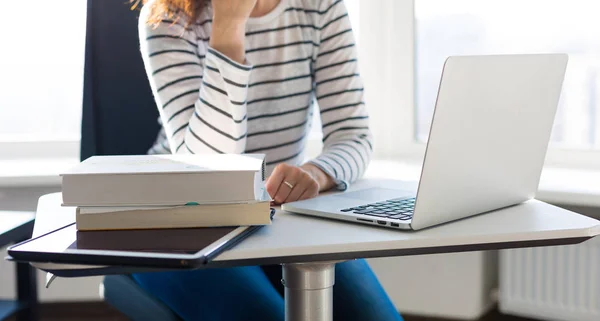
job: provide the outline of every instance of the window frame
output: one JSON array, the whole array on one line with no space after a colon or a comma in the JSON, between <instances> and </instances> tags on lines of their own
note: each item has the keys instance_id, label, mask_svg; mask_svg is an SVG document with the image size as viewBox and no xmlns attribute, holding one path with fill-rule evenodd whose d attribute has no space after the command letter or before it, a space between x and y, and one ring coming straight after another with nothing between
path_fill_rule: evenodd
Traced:
<instances>
[{"instance_id":1,"label":"window frame","mask_svg":"<svg viewBox=\"0 0 600 321\"><path fill-rule=\"evenodd\" d=\"M358 49L360 71L365 83L365 94L371 121L371 126L375 140L374 158L397 160L421 160L425 150L425 145L414 140L416 115L414 106L415 102L415 51L414 40L415 36L414 5L414 0L381 0L374 2L362 0L359 11L361 25L359 34L360 42Z\"/></svg>"}]
</instances>

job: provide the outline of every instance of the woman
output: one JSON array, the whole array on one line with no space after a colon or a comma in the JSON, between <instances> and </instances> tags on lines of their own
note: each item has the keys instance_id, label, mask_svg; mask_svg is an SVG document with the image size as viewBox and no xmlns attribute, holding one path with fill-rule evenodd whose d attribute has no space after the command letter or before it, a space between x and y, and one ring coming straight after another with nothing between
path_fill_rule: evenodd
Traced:
<instances>
[{"instance_id":1,"label":"woman","mask_svg":"<svg viewBox=\"0 0 600 321\"><path fill-rule=\"evenodd\" d=\"M358 71L352 30L344 3L340 0L149 0L142 9L139 24L141 51L149 79L160 113L163 129L150 153L263 153L267 155L267 170L270 174L265 186L276 204L314 197L320 192L334 188L343 189L363 175L372 154L372 136L368 126L368 117L364 102L363 87ZM133 277L142 287L163 301L185 320L284 320L284 305L280 266L270 267L248 267L181 272L137 274ZM402 320L364 260L340 263L336 268L336 284L334 294L334 319L339 320ZM303 154L312 118L314 97L318 104L322 123L324 147L322 154L304 163Z\"/></svg>"}]
</instances>

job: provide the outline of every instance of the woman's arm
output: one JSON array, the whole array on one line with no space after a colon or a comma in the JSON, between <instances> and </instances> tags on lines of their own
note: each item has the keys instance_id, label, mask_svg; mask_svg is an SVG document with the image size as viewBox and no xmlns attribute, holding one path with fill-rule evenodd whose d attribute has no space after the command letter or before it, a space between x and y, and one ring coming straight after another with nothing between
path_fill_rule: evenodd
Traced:
<instances>
[{"instance_id":1,"label":"woman's arm","mask_svg":"<svg viewBox=\"0 0 600 321\"><path fill-rule=\"evenodd\" d=\"M364 173L371 159L373 139L369 127L368 114L365 106L363 84L359 74L357 60L357 52L349 18L343 1L326 0L322 2L321 16L320 44L314 67L314 76L316 88L316 95L321 114L324 147L323 152L309 163L317 166L337 183L338 188L344 189L350 183L361 177Z\"/></svg>"},{"instance_id":2,"label":"woman's arm","mask_svg":"<svg viewBox=\"0 0 600 321\"><path fill-rule=\"evenodd\" d=\"M247 129L246 116L246 108L247 86L250 74L251 66L239 62L244 60L237 55L240 51L239 47L224 44L220 39L231 36L231 32L226 32L221 28L213 29L220 32L211 43L215 48L210 46L204 50L198 50L198 35L190 28L183 28L184 21L173 22L165 20L156 26L145 24L150 9L146 6L141 10L139 32L142 56L153 93L155 97L172 153L242 153L245 149ZM245 51L242 44L241 52Z\"/></svg>"},{"instance_id":3,"label":"woman's arm","mask_svg":"<svg viewBox=\"0 0 600 321\"><path fill-rule=\"evenodd\" d=\"M339 189L343 189L363 175L370 161L372 153L372 136L368 122L368 116L364 102L363 86L358 71L355 44L347 12L342 0L323 0L318 13L320 20L320 43L314 65L314 76L317 99L321 115L324 147L322 152L318 157L299 167L295 167L284 164L278 165L274 170L266 185L268 191L277 204L314 197L321 191L329 190L335 186ZM293 189L285 183L291 183Z\"/></svg>"}]
</instances>

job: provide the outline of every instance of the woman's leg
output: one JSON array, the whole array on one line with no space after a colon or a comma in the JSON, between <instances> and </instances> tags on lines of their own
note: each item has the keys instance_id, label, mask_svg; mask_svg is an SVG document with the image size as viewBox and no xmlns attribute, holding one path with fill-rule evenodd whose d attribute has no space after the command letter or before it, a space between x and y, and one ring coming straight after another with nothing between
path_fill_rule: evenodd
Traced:
<instances>
[{"instance_id":1,"label":"woman's leg","mask_svg":"<svg viewBox=\"0 0 600 321\"><path fill-rule=\"evenodd\" d=\"M334 320L339 321L402 321L402 318L395 308L372 271L365 260L356 260L336 264L335 276L334 295ZM280 281L282 277L281 266L263 266L262 269L275 287L282 293L284 288Z\"/></svg>"},{"instance_id":2,"label":"woman's leg","mask_svg":"<svg viewBox=\"0 0 600 321\"><path fill-rule=\"evenodd\" d=\"M220 320L227 321L282 321L284 317L284 300L273 287L259 267L239 267L237 268L147 273L132 275L139 285L152 295L161 300L185 321L199 320L206 321Z\"/></svg>"},{"instance_id":3,"label":"woman's leg","mask_svg":"<svg viewBox=\"0 0 600 321\"><path fill-rule=\"evenodd\" d=\"M355 321L368 321L372 320L391 321L402 321L402 318L387 295L376 277L365 260L361 259L336 264L335 276L336 280L334 288L334 320Z\"/></svg>"},{"instance_id":4,"label":"woman's leg","mask_svg":"<svg viewBox=\"0 0 600 321\"><path fill-rule=\"evenodd\" d=\"M284 287L282 283L282 266L280 265L262 265L261 268L271 283L272 285L276 290L283 298L284 295Z\"/></svg>"}]
</instances>

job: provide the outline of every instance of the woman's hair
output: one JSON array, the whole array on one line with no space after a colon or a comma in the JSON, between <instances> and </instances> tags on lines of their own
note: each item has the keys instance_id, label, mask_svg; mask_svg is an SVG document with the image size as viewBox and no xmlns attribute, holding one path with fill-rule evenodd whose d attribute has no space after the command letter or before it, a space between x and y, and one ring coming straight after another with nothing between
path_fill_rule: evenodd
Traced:
<instances>
[{"instance_id":1,"label":"woman's hair","mask_svg":"<svg viewBox=\"0 0 600 321\"><path fill-rule=\"evenodd\" d=\"M149 24L158 24L164 19L170 19L176 21L183 17L186 25L193 24L199 17L209 0L156 0L152 1L148 0L130 0L134 8L141 4L144 5L148 5L150 10L147 22Z\"/></svg>"}]
</instances>

